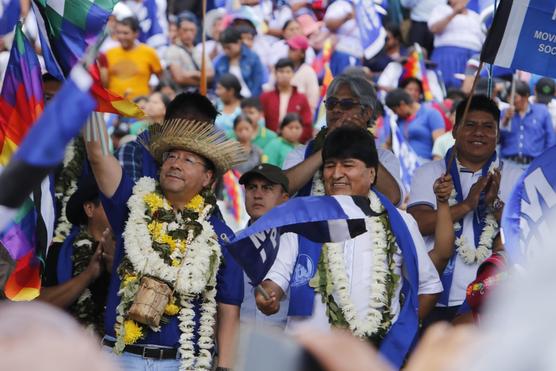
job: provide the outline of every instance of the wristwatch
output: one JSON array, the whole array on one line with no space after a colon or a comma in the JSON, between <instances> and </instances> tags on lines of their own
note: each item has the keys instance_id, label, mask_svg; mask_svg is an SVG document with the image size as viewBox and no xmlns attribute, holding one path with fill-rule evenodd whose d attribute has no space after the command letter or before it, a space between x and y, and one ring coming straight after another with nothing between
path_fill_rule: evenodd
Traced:
<instances>
[{"instance_id":1,"label":"wristwatch","mask_svg":"<svg viewBox=\"0 0 556 371\"><path fill-rule=\"evenodd\" d=\"M217 366L216 371L229 371L233 370L230 368L218 367Z\"/></svg>"},{"instance_id":2,"label":"wristwatch","mask_svg":"<svg viewBox=\"0 0 556 371\"><path fill-rule=\"evenodd\" d=\"M500 210L504 207L504 203L498 196L493 202L491 206L489 207L489 211L494 213Z\"/></svg>"}]
</instances>

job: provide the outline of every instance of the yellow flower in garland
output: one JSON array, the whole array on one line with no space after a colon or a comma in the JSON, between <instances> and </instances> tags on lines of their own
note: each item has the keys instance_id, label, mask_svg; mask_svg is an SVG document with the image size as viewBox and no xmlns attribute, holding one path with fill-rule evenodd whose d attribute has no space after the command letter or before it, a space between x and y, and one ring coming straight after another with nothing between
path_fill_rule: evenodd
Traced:
<instances>
[{"instance_id":1,"label":"yellow flower in garland","mask_svg":"<svg viewBox=\"0 0 556 371\"><path fill-rule=\"evenodd\" d=\"M147 226L148 229L154 240L158 241L161 237L162 233L163 225L155 220L155 221L150 222Z\"/></svg>"},{"instance_id":2,"label":"yellow flower in garland","mask_svg":"<svg viewBox=\"0 0 556 371\"><path fill-rule=\"evenodd\" d=\"M156 238L157 242L165 244L167 244L169 247L170 252L173 252L176 248L176 241L170 236L166 234L162 234L158 237L160 238Z\"/></svg>"},{"instance_id":3,"label":"yellow flower in garland","mask_svg":"<svg viewBox=\"0 0 556 371\"><path fill-rule=\"evenodd\" d=\"M126 320L124 323L124 342L126 345L135 343L136 342L143 336L143 332L142 329L135 321L131 320Z\"/></svg>"},{"instance_id":4,"label":"yellow flower in garland","mask_svg":"<svg viewBox=\"0 0 556 371\"><path fill-rule=\"evenodd\" d=\"M192 198L186 205L185 207L196 212L200 212L203 210L204 206L204 198L198 194Z\"/></svg>"},{"instance_id":5,"label":"yellow flower in garland","mask_svg":"<svg viewBox=\"0 0 556 371\"><path fill-rule=\"evenodd\" d=\"M143 199L146 204L151 212L160 208L163 207L164 203L163 199L158 194L154 193L150 193L146 195L145 195Z\"/></svg>"},{"instance_id":6,"label":"yellow flower in garland","mask_svg":"<svg viewBox=\"0 0 556 371\"><path fill-rule=\"evenodd\" d=\"M131 283L137 280L137 276L133 275L126 275L123 280L123 285L126 286Z\"/></svg>"},{"instance_id":7,"label":"yellow flower in garland","mask_svg":"<svg viewBox=\"0 0 556 371\"><path fill-rule=\"evenodd\" d=\"M181 263L181 261L176 259L172 259L171 263L173 267L176 267L180 265Z\"/></svg>"},{"instance_id":8,"label":"yellow flower in garland","mask_svg":"<svg viewBox=\"0 0 556 371\"><path fill-rule=\"evenodd\" d=\"M179 313L180 308L175 304L174 304L173 300L168 304L166 306L164 312L164 314L169 316L173 316Z\"/></svg>"}]
</instances>

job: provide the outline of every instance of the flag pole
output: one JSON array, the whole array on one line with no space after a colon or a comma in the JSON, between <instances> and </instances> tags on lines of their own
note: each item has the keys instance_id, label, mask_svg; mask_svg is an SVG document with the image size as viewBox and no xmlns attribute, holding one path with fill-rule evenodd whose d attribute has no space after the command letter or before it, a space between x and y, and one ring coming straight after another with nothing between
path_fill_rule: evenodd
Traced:
<instances>
[{"instance_id":1,"label":"flag pole","mask_svg":"<svg viewBox=\"0 0 556 371\"><path fill-rule=\"evenodd\" d=\"M462 118L460 122L462 123L466 120L470 106L471 100L475 91L477 83L479 79L482 68L483 68L484 62L481 60L477 71L474 78L471 90L467 99L465 109ZM455 159L456 153L455 146L451 153L451 155L448 161L445 175L448 175L451 167Z\"/></svg>"},{"instance_id":2,"label":"flag pole","mask_svg":"<svg viewBox=\"0 0 556 371\"><path fill-rule=\"evenodd\" d=\"M493 92L493 64L490 64L489 66L488 83L487 90L487 94L489 98L492 98ZM496 0L494 0L494 7L493 18L495 14L497 9L497 5L498 1Z\"/></svg>"},{"instance_id":3,"label":"flag pole","mask_svg":"<svg viewBox=\"0 0 556 371\"><path fill-rule=\"evenodd\" d=\"M202 47L201 60L200 83L200 93L205 96L207 95L207 85L206 62L206 16L207 0L202 0L202 18L203 22L202 33Z\"/></svg>"}]
</instances>

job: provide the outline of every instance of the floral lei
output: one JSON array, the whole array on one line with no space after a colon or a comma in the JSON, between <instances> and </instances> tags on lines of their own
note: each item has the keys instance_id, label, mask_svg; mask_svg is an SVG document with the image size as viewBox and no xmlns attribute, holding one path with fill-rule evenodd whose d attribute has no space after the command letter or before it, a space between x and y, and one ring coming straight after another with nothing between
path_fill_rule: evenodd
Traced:
<instances>
[{"instance_id":1,"label":"floral lei","mask_svg":"<svg viewBox=\"0 0 556 371\"><path fill-rule=\"evenodd\" d=\"M396 266L393 255L398 251L398 246L391 230L388 218L378 196L371 190L369 194L371 209L379 215L366 218L366 227L372 237L372 279L373 279L367 313L363 321L358 318L356 310L349 293L349 284L344 261L344 244L338 243L329 243L324 245L318 265L317 272L310 282L310 286L317 292L321 294L323 302L327 308L327 315L331 324L336 327L348 328L355 336L368 339L377 346L386 334L392 323L393 315L390 311L395 292L396 286L400 279L394 272ZM311 195L324 195L324 187L320 171L318 171L313 180ZM335 296L338 300L336 304Z\"/></svg>"},{"instance_id":2,"label":"floral lei","mask_svg":"<svg viewBox=\"0 0 556 371\"><path fill-rule=\"evenodd\" d=\"M470 245L463 234L455 240L456 252L463 260L465 264L472 265L476 263L480 263L487 259L492 253L493 242L499 230L499 225L493 212L488 212L485 217L483 230L479 239L479 243L477 247ZM457 193L454 187L448 201L450 206L457 204ZM454 222L454 231L458 231L462 229L462 223L458 222ZM490 165L489 172L490 173L495 169L495 161Z\"/></svg>"},{"instance_id":3,"label":"floral lei","mask_svg":"<svg viewBox=\"0 0 556 371\"><path fill-rule=\"evenodd\" d=\"M208 190L203 196L197 195L186 205L184 210L175 211L162 194L155 180L144 176L138 181L128 202L130 212L123 236L126 255L118 270L121 280L120 291L121 301L117 308L115 352L121 353L126 345L135 343L144 336L147 326L126 318L143 276L152 276L168 283L174 290L172 297L167 305L162 319L163 323L168 321L168 317L178 315L181 333L180 340L181 369L209 369L212 365L212 354L216 308L216 277L221 258L221 253L217 237L212 226L206 219L214 209L215 198ZM198 298L202 301L198 344L199 354L195 355L194 337L195 315L194 305ZM158 332L161 328L150 328Z\"/></svg>"},{"instance_id":4,"label":"floral lei","mask_svg":"<svg viewBox=\"0 0 556 371\"><path fill-rule=\"evenodd\" d=\"M93 331L101 337L103 336L103 319L104 315L103 311L104 303L96 303L90 289L86 288L69 310L79 321L85 325L87 329ZM80 274L86 270L89 264L91 257L93 256L98 244L83 226L73 242L72 269L74 277Z\"/></svg>"},{"instance_id":5,"label":"floral lei","mask_svg":"<svg viewBox=\"0 0 556 371\"><path fill-rule=\"evenodd\" d=\"M71 231L72 225L67 218L66 213L66 206L69 199L77 189L77 182L81 174L85 151L83 140L80 138L75 138L68 146L64 155L63 168L56 180L55 189L55 196L59 206L60 214L54 234L53 242L63 242L67 237Z\"/></svg>"}]
</instances>

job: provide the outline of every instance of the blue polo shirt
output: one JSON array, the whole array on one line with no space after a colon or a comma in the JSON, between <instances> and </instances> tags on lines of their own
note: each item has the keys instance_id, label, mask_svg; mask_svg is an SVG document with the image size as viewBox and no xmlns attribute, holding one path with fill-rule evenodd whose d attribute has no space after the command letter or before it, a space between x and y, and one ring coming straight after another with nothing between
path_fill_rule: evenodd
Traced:
<instances>
[{"instance_id":1,"label":"blue polo shirt","mask_svg":"<svg viewBox=\"0 0 556 371\"><path fill-rule=\"evenodd\" d=\"M528 110L522 118L517 112L507 126L500 124L500 149L501 157L505 158L513 156L526 156L537 157L546 149L556 144L556 135L552 124L552 120L549 112L545 105L539 104L529 104ZM506 113L504 112L501 117Z\"/></svg>"},{"instance_id":2,"label":"blue polo shirt","mask_svg":"<svg viewBox=\"0 0 556 371\"><path fill-rule=\"evenodd\" d=\"M114 234L117 238L113 270L109 287L105 317L105 335L115 337L114 327L116 320L116 307L120 302L120 298L117 294L120 286L120 278L116 271L124 256L123 236L122 236L129 211L127 207L127 202L132 193L134 183L130 175L123 172L122 179L116 192L111 198L100 196ZM243 284L243 271L223 246L222 235L226 234L230 240L234 234L224 223L218 214L214 213L209 219L219 239L223 257L223 262L220 267L217 277L217 289L216 302L240 306L244 297ZM171 316L168 324L162 325L160 333L147 330L146 336L136 344L147 344L174 347L179 347L179 338L181 333L179 329L179 321L177 316ZM194 331L195 343L197 339L200 315L200 300L195 305L195 317L196 325ZM142 161L153 161L151 156ZM153 174L144 174L151 176Z\"/></svg>"},{"instance_id":3,"label":"blue polo shirt","mask_svg":"<svg viewBox=\"0 0 556 371\"><path fill-rule=\"evenodd\" d=\"M398 125L408 143L418 156L424 159L432 159L432 150L434 142L432 138L432 133L436 130L445 128L444 122L440 113L436 110L422 103L419 109L413 118L409 119L398 119ZM385 132L390 133L390 126L385 124Z\"/></svg>"}]
</instances>

